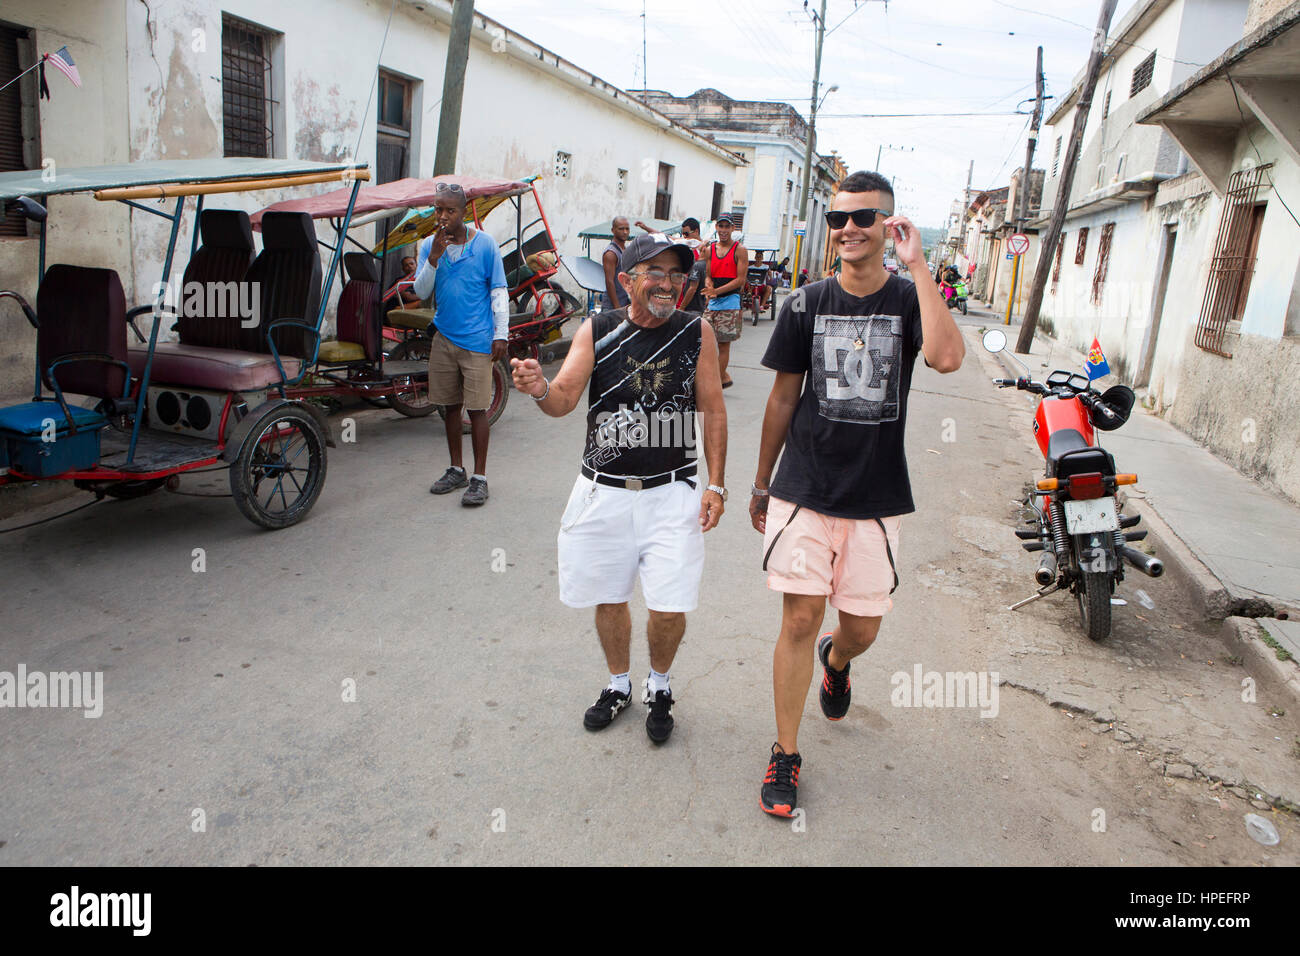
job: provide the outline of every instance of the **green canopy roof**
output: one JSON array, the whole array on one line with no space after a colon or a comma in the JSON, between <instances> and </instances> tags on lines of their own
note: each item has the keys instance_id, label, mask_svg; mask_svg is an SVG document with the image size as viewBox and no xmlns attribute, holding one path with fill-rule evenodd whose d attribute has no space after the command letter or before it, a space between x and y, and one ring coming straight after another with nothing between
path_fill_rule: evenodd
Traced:
<instances>
[{"instance_id":1,"label":"green canopy roof","mask_svg":"<svg viewBox=\"0 0 1300 956\"><path fill-rule=\"evenodd\" d=\"M53 177L41 170L0 172L0 201L26 196L33 197L121 187L178 183L224 182L300 174L320 173L343 170L352 167L363 168L366 164L344 163L328 163L279 159L230 158L211 158L186 160L165 160L90 167L53 168Z\"/></svg>"}]
</instances>

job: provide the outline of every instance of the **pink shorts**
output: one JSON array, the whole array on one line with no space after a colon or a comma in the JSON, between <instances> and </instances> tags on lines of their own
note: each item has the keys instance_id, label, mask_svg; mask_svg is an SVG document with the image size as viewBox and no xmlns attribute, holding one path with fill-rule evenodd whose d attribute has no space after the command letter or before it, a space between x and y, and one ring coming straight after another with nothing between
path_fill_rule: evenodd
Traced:
<instances>
[{"instance_id":1,"label":"pink shorts","mask_svg":"<svg viewBox=\"0 0 1300 956\"><path fill-rule=\"evenodd\" d=\"M895 584L895 570L878 520L829 517L802 506L792 520L793 503L770 497L763 544L769 588L785 593L829 596L830 606L855 616L878 617L892 609L890 593ZM893 516L880 519L888 533L888 546L896 563L902 516Z\"/></svg>"}]
</instances>

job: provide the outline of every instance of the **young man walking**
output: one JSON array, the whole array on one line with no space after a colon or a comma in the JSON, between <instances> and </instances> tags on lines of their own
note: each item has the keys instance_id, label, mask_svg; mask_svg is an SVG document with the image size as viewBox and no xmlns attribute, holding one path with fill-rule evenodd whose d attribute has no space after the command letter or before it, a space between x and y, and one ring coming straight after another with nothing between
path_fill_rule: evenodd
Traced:
<instances>
[{"instance_id":1,"label":"young man walking","mask_svg":"<svg viewBox=\"0 0 1300 956\"><path fill-rule=\"evenodd\" d=\"M740 289L744 285L748 266L748 253L743 245L733 241L733 223L729 215L722 215L715 222L717 241L708 244L701 256L707 263L705 286L702 293L707 301L705 317L713 329L719 345L719 362L722 388L729 387L734 383L727 370L731 342L739 339L742 326Z\"/></svg>"},{"instance_id":2,"label":"young man walking","mask_svg":"<svg viewBox=\"0 0 1300 956\"><path fill-rule=\"evenodd\" d=\"M824 672L818 699L825 717L842 720L850 704L850 661L874 643L897 581L896 564L901 516L914 510L904 451L904 428L913 367L918 352L938 372L959 369L965 352L963 340L923 260L919 231L906 218L893 215L894 197L888 180L874 173L856 172L842 182L826 215L832 249L841 256L841 273L795 291L783 306L762 363L777 372L763 422L759 460L750 505L752 525L764 535L763 560L770 588L784 593L781 628L772 660L777 735L760 791L760 807L771 815L790 816L795 809L801 764L797 735L816 656ZM898 257L912 269L916 285L887 273L881 255L887 238L894 238ZM827 600L838 613L838 626L818 638ZM784 447L774 481L771 474Z\"/></svg>"},{"instance_id":3,"label":"young man walking","mask_svg":"<svg viewBox=\"0 0 1300 956\"><path fill-rule=\"evenodd\" d=\"M643 702L649 705L645 728L654 744L666 742L674 727L669 671L685 629L685 615L696 608L704 558L702 534L717 525L725 504L726 417L712 332L699 316L674 308L693 259L690 248L653 233L628 243L618 278L629 296L629 306L601 313L579 327L560 373L548 383L535 360L512 360L515 387L533 397L545 414L562 418L588 393L587 433L581 468L562 517L558 539L558 573L561 601L572 608L595 607L596 628L609 672L608 684L584 715L584 726L593 732L607 727L630 701L630 601L638 576L649 612L650 672L644 683ZM697 410L703 433L708 486L697 474L695 423Z\"/></svg>"},{"instance_id":4,"label":"young man walking","mask_svg":"<svg viewBox=\"0 0 1300 956\"><path fill-rule=\"evenodd\" d=\"M435 335L431 341L428 379L430 403L445 406L445 425L451 465L429 490L438 496L466 486L461 504L478 507L488 500L486 465L489 437L488 409L492 398L492 363L506 357L509 328L509 309L504 267L496 242L487 234L465 224L466 198L461 185L441 182L434 194L438 230L418 245L420 267L413 284L414 293L423 301L436 291ZM462 405L470 417L474 472L467 476L462 458Z\"/></svg>"}]
</instances>

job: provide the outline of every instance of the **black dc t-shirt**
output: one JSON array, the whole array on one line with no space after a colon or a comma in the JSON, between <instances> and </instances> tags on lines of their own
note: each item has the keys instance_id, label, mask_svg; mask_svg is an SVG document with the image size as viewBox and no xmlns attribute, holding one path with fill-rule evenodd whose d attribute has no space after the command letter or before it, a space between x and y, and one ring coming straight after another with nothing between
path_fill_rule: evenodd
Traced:
<instances>
[{"instance_id":1,"label":"black dc t-shirt","mask_svg":"<svg viewBox=\"0 0 1300 956\"><path fill-rule=\"evenodd\" d=\"M762 363L775 371L806 374L803 392L793 416L770 493L828 516L858 519L892 516L914 512L904 448L906 410L914 363L922 343L922 326L915 284L891 275L879 291L863 298L847 294L834 277L804 286L785 300Z\"/></svg>"}]
</instances>

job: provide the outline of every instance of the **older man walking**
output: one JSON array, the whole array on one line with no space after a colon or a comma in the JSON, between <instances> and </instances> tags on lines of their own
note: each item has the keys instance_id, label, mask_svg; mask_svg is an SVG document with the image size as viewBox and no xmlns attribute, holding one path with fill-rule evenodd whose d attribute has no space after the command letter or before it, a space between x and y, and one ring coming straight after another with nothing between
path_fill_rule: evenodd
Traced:
<instances>
[{"instance_id":1,"label":"older man walking","mask_svg":"<svg viewBox=\"0 0 1300 956\"><path fill-rule=\"evenodd\" d=\"M699 315L675 309L693 257L689 247L652 233L630 242L623 254L618 278L629 297L629 306L601 313L579 327L561 371L548 383L535 360L512 360L515 387L533 397L543 412L556 418L569 414L588 393L587 436L580 470L562 517L558 540L558 571L561 602L576 608L595 607L595 623L609 672L608 683L584 716L584 727L595 732L608 726L630 701L630 601L638 576L647 607L650 672L643 684L647 734L656 745L667 740L675 725L669 671L685 630L685 615L697 606L704 555L702 534L717 525L725 504L726 421L714 335ZM697 483L696 412L702 421L708 486L702 491Z\"/></svg>"}]
</instances>

